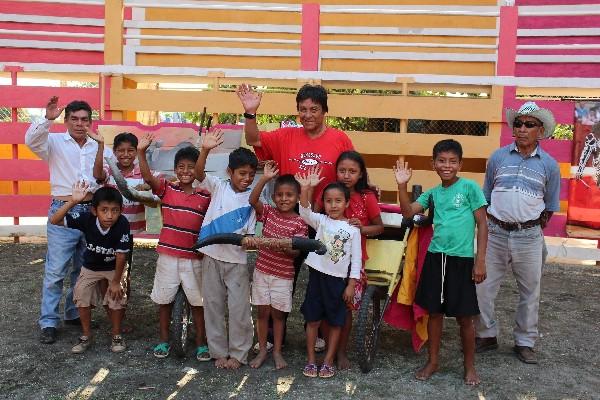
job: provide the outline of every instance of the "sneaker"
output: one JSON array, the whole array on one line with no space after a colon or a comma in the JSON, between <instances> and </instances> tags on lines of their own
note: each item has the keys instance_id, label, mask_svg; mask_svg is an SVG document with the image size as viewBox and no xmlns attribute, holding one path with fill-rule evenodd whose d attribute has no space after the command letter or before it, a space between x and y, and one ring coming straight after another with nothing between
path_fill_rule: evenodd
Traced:
<instances>
[{"instance_id":1,"label":"sneaker","mask_svg":"<svg viewBox=\"0 0 600 400\"><path fill-rule=\"evenodd\" d=\"M72 353L76 354L80 354L84 352L91 346L91 341L92 343L91 337L84 336L80 336L78 339L78 343L74 346L72 348Z\"/></svg>"},{"instance_id":2,"label":"sneaker","mask_svg":"<svg viewBox=\"0 0 600 400\"><path fill-rule=\"evenodd\" d=\"M326 348L326 343L324 339L318 337L316 340L315 345L315 352L319 353L324 351Z\"/></svg>"},{"instance_id":3,"label":"sneaker","mask_svg":"<svg viewBox=\"0 0 600 400\"><path fill-rule=\"evenodd\" d=\"M260 346L258 342L253 346L253 351L256 355L257 354L260 352ZM267 352L271 352L274 346L272 343L267 341L267 346L266 344L267 350Z\"/></svg>"},{"instance_id":4,"label":"sneaker","mask_svg":"<svg viewBox=\"0 0 600 400\"><path fill-rule=\"evenodd\" d=\"M46 327L41 330L40 338L40 342L44 344L51 344L55 342L56 341L57 333L57 329L54 327Z\"/></svg>"},{"instance_id":5,"label":"sneaker","mask_svg":"<svg viewBox=\"0 0 600 400\"><path fill-rule=\"evenodd\" d=\"M114 353L118 353L122 352L126 350L126 347L125 342L121 335L116 335L112 337L111 350Z\"/></svg>"}]
</instances>

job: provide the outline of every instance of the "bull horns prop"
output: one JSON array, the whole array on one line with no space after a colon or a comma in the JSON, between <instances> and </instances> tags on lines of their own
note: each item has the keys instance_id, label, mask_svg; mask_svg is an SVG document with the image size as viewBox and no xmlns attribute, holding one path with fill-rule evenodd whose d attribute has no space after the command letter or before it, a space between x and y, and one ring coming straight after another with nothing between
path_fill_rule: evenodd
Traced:
<instances>
[{"instance_id":1,"label":"bull horns prop","mask_svg":"<svg viewBox=\"0 0 600 400\"><path fill-rule=\"evenodd\" d=\"M217 234L209 236L197 242L193 249L197 251L203 247L216 244L229 244L238 246L242 246L248 249L268 249L278 251L289 249L292 250L299 250L305 252L314 252L317 254L322 255L327 252L326 246L319 240L305 238L301 237L285 238L275 238L253 237L244 236L239 234L231 233L226 233L222 234Z\"/></svg>"}]
</instances>

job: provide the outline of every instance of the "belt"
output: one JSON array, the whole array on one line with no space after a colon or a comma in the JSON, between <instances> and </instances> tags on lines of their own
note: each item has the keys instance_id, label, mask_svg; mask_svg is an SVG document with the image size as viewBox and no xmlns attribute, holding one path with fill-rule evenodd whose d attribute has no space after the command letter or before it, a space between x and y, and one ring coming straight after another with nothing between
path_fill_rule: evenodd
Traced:
<instances>
[{"instance_id":1,"label":"belt","mask_svg":"<svg viewBox=\"0 0 600 400\"><path fill-rule=\"evenodd\" d=\"M488 213L487 215L490 220L503 229L509 231L514 231L518 230L527 229L541 224L541 218L536 219L523 222L506 222L498 219L494 216Z\"/></svg>"}]
</instances>

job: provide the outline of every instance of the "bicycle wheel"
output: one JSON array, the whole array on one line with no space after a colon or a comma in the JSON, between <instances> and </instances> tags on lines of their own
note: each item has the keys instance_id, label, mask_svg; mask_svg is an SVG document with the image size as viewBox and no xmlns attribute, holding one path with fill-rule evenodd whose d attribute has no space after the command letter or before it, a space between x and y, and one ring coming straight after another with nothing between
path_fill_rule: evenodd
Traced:
<instances>
[{"instance_id":1,"label":"bicycle wheel","mask_svg":"<svg viewBox=\"0 0 600 400\"><path fill-rule=\"evenodd\" d=\"M190 331L190 327L192 322L191 317L191 310L186 296L182 288L180 287L175 297L172 309L171 316L170 330L171 348L172 350L177 356L182 357L187 353L188 348L187 344Z\"/></svg>"},{"instance_id":2,"label":"bicycle wheel","mask_svg":"<svg viewBox=\"0 0 600 400\"><path fill-rule=\"evenodd\" d=\"M357 355L360 368L363 373L369 372L373 367L373 362L376 354L380 327L381 307L380 287L369 285L363 295L360 308L358 314L356 326L355 345Z\"/></svg>"}]
</instances>

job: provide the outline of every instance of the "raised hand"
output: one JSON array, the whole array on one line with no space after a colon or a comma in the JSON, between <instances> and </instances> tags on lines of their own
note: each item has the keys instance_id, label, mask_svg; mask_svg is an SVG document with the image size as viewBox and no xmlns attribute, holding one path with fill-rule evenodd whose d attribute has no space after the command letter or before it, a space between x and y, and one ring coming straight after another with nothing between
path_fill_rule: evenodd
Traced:
<instances>
[{"instance_id":1,"label":"raised hand","mask_svg":"<svg viewBox=\"0 0 600 400\"><path fill-rule=\"evenodd\" d=\"M224 142L224 132L220 129L216 129L212 131L208 131L202 135L202 141L201 148L203 149L210 150L220 145Z\"/></svg>"},{"instance_id":2,"label":"raised hand","mask_svg":"<svg viewBox=\"0 0 600 400\"><path fill-rule=\"evenodd\" d=\"M150 146L154 139L154 134L152 133L145 133L139 141L138 144L138 151L143 151L145 152L149 146Z\"/></svg>"},{"instance_id":3,"label":"raised hand","mask_svg":"<svg viewBox=\"0 0 600 400\"><path fill-rule=\"evenodd\" d=\"M78 203L84 200L89 190L89 184L84 181L78 181L73 185L72 190L72 196L71 194L72 201Z\"/></svg>"},{"instance_id":4,"label":"raised hand","mask_svg":"<svg viewBox=\"0 0 600 400\"><path fill-rule=\"evenodd\" d=\"M264 166L264 177L270 180L277 176L279 173L279 169L276 162L271 160L272 161L267 161Z\"/></svg>"},{"instance_id":5,"label":"raised hand","mask_svg":"<svg viewBox=\"0 0 600 400\"><path fill-rule=\"evenodd\" d=\"M86 127L86 131L88 136L89 137L93 140L100 144L100 143L104 143L104 139L102 135L98 133L93 131L91 127L87 126L89 127Z\"/></svg>"},{"instance_id":6,"label":"raised hand","mask_svg":"<svg viewBox=\"0 0 600 400\"><path fill-rule=\"evenodd\" d=\"M262 96L262 93L254 91L250 85L244 83L239 85L236 91L236 93L242 104L246 113L255 114L260 104Z\"/></svg>"},{"instance_id":7,"label":"raised hand","mask_svg":"<svg viewBox=\"0 0 600 400\"><path fill-rule=\"evenodd\" d=\"M400 158L400 159L396 161L396 165L393 168L394 173L397 184L402 185L400 184L405 184L411 179L412 173L412 169L408 167L408 163L404 162L404 158Z\"/></svg>"},{"instance_id":8,"label":"raised hand","mask_svg":"<svg viewBox=\"0 0 600 400\"><path fill-rule=\"evenodd\" d=\"M59 98L56 96L52 96L47 104L45 118L48 120L54 120L60 116L64 109L58 106L58 102Z\"/></svg>"},{"instance_id":9,"label":"raised hand","mask_svg":"<svg viewBox=\"0 0 600 400\"><path fill-rule=\"evenodd\" d=\"M307 177L309 180L309 186L314 187L318 186L321 181L326 178L322 177L321 176L322 168L318 165L317 165L310 167L308 170Z\"/></svg>"}]
</instances>

